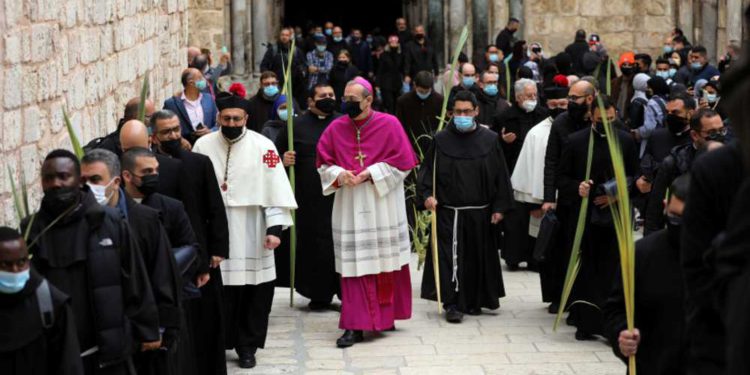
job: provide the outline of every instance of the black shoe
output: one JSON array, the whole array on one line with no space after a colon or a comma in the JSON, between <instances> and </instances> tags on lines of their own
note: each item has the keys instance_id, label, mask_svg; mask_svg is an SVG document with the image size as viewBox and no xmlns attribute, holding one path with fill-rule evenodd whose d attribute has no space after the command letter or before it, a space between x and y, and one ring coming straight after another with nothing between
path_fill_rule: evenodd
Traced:
<instances>
[{"instance_id":1,"label":"black shoe","mask_svg":"<svg viewBox=\"0 0 750 375\"><path fill-rule=\"evenodd\" d=\"M480 308L473 308L471 309L470 309L465 313L469 314L467 315L478 316L482 314L482 309Z\"/></svg>"},{"instance_id":2,"label":"black shoe","mask_svg":"<svg viewBox=\"0 0 750 375\"><path fill-rule=\"evenodd\" d=\"M519 264L517 263L508 263L507 266L509 271L518 271L519 269Z\"/></svg>"},{"instance_id":3,"label":"black shoe","mask_svg":"<svg viewBox=\"0 0 750 375\"><path fill-rule=\"evenodd\" d=\"M308 305L309 309L312 311L317 312L331 310L331 302L329 301L311 301Z\"/></svg>"},{"instance_id":4,"label":"black shoe","mask_svg":"<svg viewBox=\"0 0 750 375\"><path fill-rule=\"evenodd\" d=\"M579 341L586 341L595 340L595 336L587 332L581 331L583 330L578 329L575 334L575 339Z\"/></svg>"},{"instance_id":5,"label":"black shoe","mask_svg":"<svg viewBox=\"0 0 750 375\"><path fill-rule=\"evenodd\" d=\"M346 330L345 332L336 342L337 347L342 348L352 347L355 343L363 342L363 332L358 330Z\"/></svg>"},{"instance_id":6,"label":"black shoe","mask_svg":"<svg viewBox=\"0 0 750 375\"><path fill-rule=\"evenodd\" d=\"M557 314L559 310L559 304L557 303L551 303L547 309L550 314Z\"/></svg>"},{"instance_id":7,"label":"black shoe","mask_svg":"<svg viewBox=\"0 0 750 375\"><path fill-rule=\"evenodd\" d=\"M447 322L452 323L461 323L463 318L463 313L460 312L455 306L451 306L446 309L445 317Z\"/></svg>"},{"instance_id":8,"label":"black shoe","mask_svg":"<svg viewBox=\"0 0 750 375\"><path fill-rule=\"evenodd\" d=\"M255 367L257 363L255 355L256 349L252 348L244 347L246 348L237 348L236 350L239 357L239 367L245 369L249 369Z\"/></svg>"}]
</instances>

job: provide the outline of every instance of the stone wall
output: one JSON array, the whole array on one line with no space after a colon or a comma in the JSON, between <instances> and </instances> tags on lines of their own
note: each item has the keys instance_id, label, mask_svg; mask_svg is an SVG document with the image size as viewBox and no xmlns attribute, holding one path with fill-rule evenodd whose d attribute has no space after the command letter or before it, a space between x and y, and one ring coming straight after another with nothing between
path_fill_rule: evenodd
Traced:
<instances>
[{"instance_id":1,"label":"stone wall","mask_svg":"<svg viewBox=\"0 0 750 375\"><path fill-rule=\"evenodd\" d=\"M583 29L590 33L597 33L615 61L623 51L635 50L655 56L661 53L664 40L675 25L674 9L671 0L653 0L647 1L631 0L532 0L524 2L525 40L532 42L540 41L545 47L548 56L561 51L572 42L576 29Z\"/></svg>"},{"instance_id":2,"label":"stone wall","mask_svg":"<svg viewBox=\"0 0 750 375\"><path fill-rule=\"evenodd\" d=\"M188 0L188 24L194 27L188 27L188 45L192 45L210 49L214 58L218 59L220 49L225 46L229 49L230 45L229 38L231 34L229 28L228 15L230 7L229 0Z\"/></svg>"},{"instance_id":3,"label":"stone wall","mask_svg":"<svg viewBox=\"0 0 750 375\"><path fill-rule=\"evenodd\" d=\"M0 117L2 124L0 131L0 207L2 211L0 222L11 225L16 222L9 178L13 179L18 187L22 174L31 189L31 207L37 207L41 192L38 175L43 158L51 149L70 148L70 141L63 122L63 109L67 109L82 144L114 130L128 99L139 94L145 72L150 72L151 98L160 103L179 88L179 77L185 63L185 48L187 40L186 0L6 0L0 10L0 93Z\"/></svg>"}]
</instances>

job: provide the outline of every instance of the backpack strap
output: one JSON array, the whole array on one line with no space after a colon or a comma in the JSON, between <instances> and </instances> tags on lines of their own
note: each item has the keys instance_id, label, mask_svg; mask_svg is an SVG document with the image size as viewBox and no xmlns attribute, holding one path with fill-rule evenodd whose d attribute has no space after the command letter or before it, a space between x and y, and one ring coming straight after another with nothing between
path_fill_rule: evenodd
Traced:
<instances>
[{"instance_id":1,"label":"backpack strap","mask_svg":"<svg viewBox=\"0 0 750 375\"><path fill-rule=\"evenodd\" d=\"M52 297L48 282L45 278L36 289L36 294L40 312L41 317L42 325L45 329L51 328L54 324L54 310L52 301Z\"/></svg>"}]
</instances>

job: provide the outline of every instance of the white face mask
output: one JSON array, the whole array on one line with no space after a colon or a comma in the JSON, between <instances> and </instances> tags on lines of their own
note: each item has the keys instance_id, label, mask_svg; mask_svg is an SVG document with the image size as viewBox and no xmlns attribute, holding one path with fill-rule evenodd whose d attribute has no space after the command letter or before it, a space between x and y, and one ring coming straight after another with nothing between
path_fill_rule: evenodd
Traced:
<instances>
[{"instance_id":1,"label":"white face mask","mask_svg":"<svg viewBox=\"0 0 750 375\"><path fill-rule=\"evenodd\" d=\"M522 106L524 110L528 113L528 112L532 112L536 107L537 105L537 101L535 100L528 100L524 102L523 102Z\"/></svg>"},{"instance_id":2,"label":"white face mask","mask_svg":"<svg viewBox=\"0 0 750 375\"><path fill-rule=\"evenodd\" d=\"M106 185L98 185L92 184L87 182L87 184L94 195L96 200L100 205L105 206L107 205L113 194L110 194L108 197L106 194L106 189L114 182L114 178Z\"/></svg>"}]
</instances>

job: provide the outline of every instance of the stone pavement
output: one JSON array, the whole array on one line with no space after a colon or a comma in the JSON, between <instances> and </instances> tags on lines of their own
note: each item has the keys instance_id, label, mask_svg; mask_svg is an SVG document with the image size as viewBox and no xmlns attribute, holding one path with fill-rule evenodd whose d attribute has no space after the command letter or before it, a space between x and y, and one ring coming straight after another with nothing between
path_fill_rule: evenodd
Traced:
<instances>
[{"instance_id":1,"label":"stone pavement","mask_svg":"<svg viewBox=\"0 0 750 375\"><path fill-rule=\"evenodd\" d=\"M538 273L524 271L510 272L505 269L503 274L507 296L501 299L501 309L478 316L466 316L463 323L456 325L447 323L437 314L436 303L418 299L422 274L412 262L413 315L411 320L397 322L397 331L375 336L366 334L366 341L346 350L335 348L335 340L342 334L338 327L338 312L312 313L306 307L308 301L299 295L295 297L295 308L289 308L289 288L277 288L272 312L266 349L257 351L258 367L250 370L239 369L236 364L237 356L232 350L227 352L229 373L233 375L258 374L452 374L459 375L482 374L556 374L624 375L626 369L603 341L578 342L573 338L574 329L564 325L552 333L553 316L546 312L547 304L541 303L541 297Z\"/></svg>"}]
</instances>

